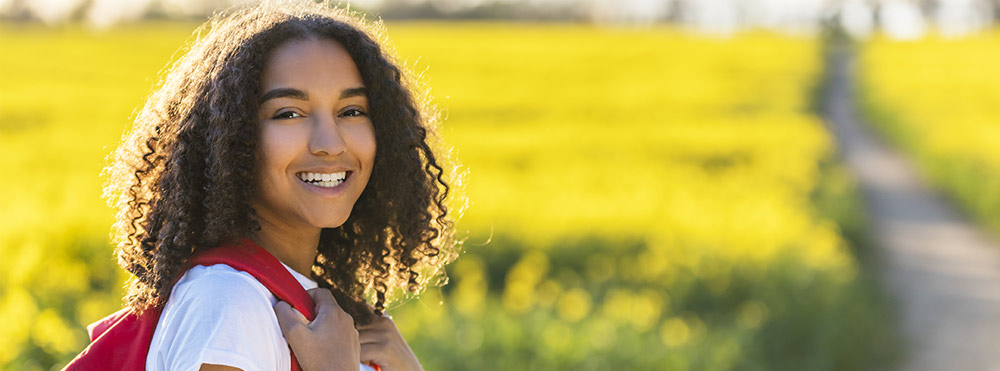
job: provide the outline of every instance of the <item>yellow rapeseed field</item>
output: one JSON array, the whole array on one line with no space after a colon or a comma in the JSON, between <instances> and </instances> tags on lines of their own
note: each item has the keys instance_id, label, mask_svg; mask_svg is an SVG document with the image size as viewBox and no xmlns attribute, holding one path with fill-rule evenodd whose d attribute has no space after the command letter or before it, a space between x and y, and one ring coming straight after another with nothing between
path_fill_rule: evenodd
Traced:
<instances>
[{"instance_id":1,"label":"yellow rapeseed field","mask_svg":"<svg viewBox=\"0 0 1000 371\"><path fill-rule=\"evenodd\" d=\"M862 103L871 122L891 139L913 155L922 169L935 184L944 189L969 211L996 231L1000 231L1000 124L1000 70L995 67L995 61L1000 55L1000 30L959 39L927 38L919 41L899 42L878 38L863 45L860 61Z\"/></svg>"},{"instance_id":2,"label":"yellow rapeseed field","mask_svg":"<svg viewBox=\"0 0 1000 371\"><path fill-rule=\"evenodd\" d=\"M406 66L420 76L444 114L443 137L469 172L465 190L472 203L459 226L465 252L449 269L450 284L398 302L390 312L427 369L484 369L855 370L886 362L893 346L889 317L856 252L864 219L851 179L835 161L831 137L810 107L822 67L819 40L750 32L725 40L693 35L671 28L618 29L571 25L480 23L390 23L387 30ZM116 267L106 238L112 212L101 204L99 173L103 162L162 68L196 26L189 24L141 24L96 34L72 26L53 30L21 25L0 25L0 254L0 361L5 369L45 369L63 364L87 343L83 326L118 307L123 273Z\"/></svg>"}]
</instances>

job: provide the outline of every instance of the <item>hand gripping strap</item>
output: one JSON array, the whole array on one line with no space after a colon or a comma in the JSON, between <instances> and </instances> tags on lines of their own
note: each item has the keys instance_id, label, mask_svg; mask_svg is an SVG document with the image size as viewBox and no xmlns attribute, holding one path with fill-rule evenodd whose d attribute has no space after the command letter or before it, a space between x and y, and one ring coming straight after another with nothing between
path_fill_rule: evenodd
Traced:
<instances>
[{"instance_id":1,"label":"hand gripping strap","mask_svg":"<svg viewBox=\"0 0 1000 371\"><path fill-rule=\"evenodd\" d=\"M145 362L162 307L148 309L140 316L125 308L106 317L88 326L92 343L65 367L64 371L116 370L141 371L145 369ZM281 263L268 252L248 239L244 239L235 243L231 243L196 254L190 258L184 271L198 265L226 264L239 271L247 272L271 291L278 299L286 302L298 310L310 321L315 318L314 305L311 297ZM300 367L294 355L291 354L291 371L299 371Z\"/></svg>"}]
</instances>

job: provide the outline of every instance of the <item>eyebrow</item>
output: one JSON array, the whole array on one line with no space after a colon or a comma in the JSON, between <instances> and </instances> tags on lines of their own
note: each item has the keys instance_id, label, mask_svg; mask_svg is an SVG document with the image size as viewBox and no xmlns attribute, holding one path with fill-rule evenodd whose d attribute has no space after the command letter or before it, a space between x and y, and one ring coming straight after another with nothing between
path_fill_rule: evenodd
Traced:
<instances>
[{"instance_id":1,"label":"eyebrow","mask_svg":"<svg viewBox=\"0 0 1000 371\"><path fill-rule=\"evenodd\" d=\"M340 99L343 99L351 97L360 96L367 96L368 90L364 87L356 87L354 88L350 88L346 89L341 92Z\"/></svg>"},{"instance_id":2,"label":"eyebrow","mask_svg":"<svg viewBox=\"0 0 1000 371\"><path fill-rule=\"evenodd\" d=\"M262 96L261 102L265 102L271 99L288 97L289 98L301 100L308 100L309 98L307 93L301 90L292 88L277 88L269 91ZM367 89L364 87L355 87L353 88L349 88L342 91L339 98L342 99L358 96L367 96Z\"/></svg>"},{"instance_id":3,"label":"eyebrow","mask_svg":"<svg viewBox=\"0 0 1000 371\"><path fill-rule=\"evenodd\" d=\"M269 91L263 95L260 101L265 102L271 99L287 97L300 100L308 100L308 95L303 91L297 89L289 88L277 88Z\"/></svg>"}]
</instances>

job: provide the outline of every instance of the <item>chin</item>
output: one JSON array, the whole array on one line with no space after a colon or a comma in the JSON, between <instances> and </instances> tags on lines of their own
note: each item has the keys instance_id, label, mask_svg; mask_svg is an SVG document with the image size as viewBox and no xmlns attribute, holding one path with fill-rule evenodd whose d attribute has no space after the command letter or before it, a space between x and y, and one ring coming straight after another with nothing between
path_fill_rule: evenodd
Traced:
<instances>
[{"instance_id":1,"label":"chin","mask_svg":"<svg viewBox=\"0 0 1000 371\"><path fill-rule=\"evenodd\" d=\"M347 215L327 216L315 218L309 222L313 225L322 228L337 228L341 226L345 223L349 216L349 214Z\"/></svg>"}]
</instances>

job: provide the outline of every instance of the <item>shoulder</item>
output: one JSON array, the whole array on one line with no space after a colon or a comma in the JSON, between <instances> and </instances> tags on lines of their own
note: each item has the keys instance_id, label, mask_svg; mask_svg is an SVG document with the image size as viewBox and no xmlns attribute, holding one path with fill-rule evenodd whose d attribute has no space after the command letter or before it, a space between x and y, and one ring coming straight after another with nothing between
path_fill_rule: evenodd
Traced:
<instances>
[{"instance_id":1,"label":"shoulder","mask_svg":"<svg viewBox=\"0 0 1000 371\"><path fill-rule=\"evenodd\" d=\"M188 303L200 305L209 304L214 307L230 307L257 304L253 307L264 305L274 300L274 296L267 288L248 273L236 270L224 264L219 264L210 266L196 266L187 271L175 285L168 300L168 306L171 301L178 303Z\"/></svg>"},{"instance_id":2,"label":"shoulder","mask_svg":"<svg viewBox=\"0 0 1000 371\"><path fill-rule=\"evenodd\" d=\"M221 264L212 266L197 266L188 271L175 285L158 322L147 358L147 370L197 369L200 364L208 363L232 366L246 370L269 369L283 369L282 364L288 362L287 346L281 334L272 308L275 298L264 286L246 273Z\"/></svg>"}]
</instances>

